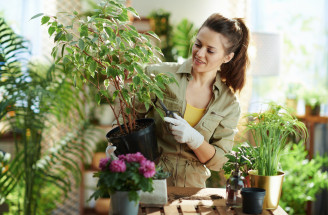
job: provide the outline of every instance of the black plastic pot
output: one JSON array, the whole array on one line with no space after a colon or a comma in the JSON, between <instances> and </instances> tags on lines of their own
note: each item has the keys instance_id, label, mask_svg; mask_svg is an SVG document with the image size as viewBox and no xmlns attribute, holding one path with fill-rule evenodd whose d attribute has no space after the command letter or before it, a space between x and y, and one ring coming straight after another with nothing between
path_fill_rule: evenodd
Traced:
<instances>
[{"instance_id":1,"label":"black plastic pot","mask_svg":"<svg viewBox=\"0 0 328 215\"><path fill-rule=\"evenodd\" d=\"M106 136L107 140L118 148L114 151L116 156L123 154L134 153L139 152L143 154L146 158L152 161L158 158L159 154L158 150L156 134L155 123L154 119L147 118L145 119L140 119L136 121L137 124L141 122L150 124L145 128L124 136L113 136L114 133L118 132L119 127L117 127L108 132Z\"/></svg>"},{"instance_id":2,"label":"black plastic pot","mask_svg":"<svg viewBox=\"0 0 328 215\"><path fill-rule=\"evenodd\" d=\"M242 199L242 203L243 213L250 214L261 214L262 212L263 202L265 195L266 192L265 189L259 188L243 188L241 191Z\"/></svg>"}]
</instances>

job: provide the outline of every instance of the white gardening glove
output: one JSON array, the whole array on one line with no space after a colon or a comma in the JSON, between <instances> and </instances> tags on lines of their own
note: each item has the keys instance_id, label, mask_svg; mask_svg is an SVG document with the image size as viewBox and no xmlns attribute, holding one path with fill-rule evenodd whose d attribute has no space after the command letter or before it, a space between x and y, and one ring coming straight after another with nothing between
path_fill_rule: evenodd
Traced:
<instances>
[{"instance_id":1,"label":"white gardening glove","mask_svg":"<svg viewBox=\"0 0 328 215\"><path fill-rule=\"evenodd\" d=\"M170 123L171 123L170 127L174 136L175 140L180 143L186 143L192 150L196 149L203 143L204 139L203 135L202 135L196 130L190 126L188 122L176 114L174 112L174 118L168 117L164 117L164 121Z\"/></svg>"},{"instance_id":2,"label":"white gardening glove","mask_svg":"<svg viewBox=\"0 0 328 215\"><path fill-rule=\"evenodd\" d=\"M114 153L115 149L116 151L116 146L110 145L108 145L106 149L106 157L108 158L112 158L112 156L114 160L117 159L116 155Z\"/></svg>"}]
</instances>

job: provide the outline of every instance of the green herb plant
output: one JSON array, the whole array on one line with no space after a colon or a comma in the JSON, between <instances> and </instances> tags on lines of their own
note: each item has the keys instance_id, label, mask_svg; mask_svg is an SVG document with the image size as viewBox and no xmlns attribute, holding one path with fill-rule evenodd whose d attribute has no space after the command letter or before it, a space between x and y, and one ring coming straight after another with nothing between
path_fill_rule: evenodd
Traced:
<instances>
[{"instance_id":1,"label":"green herb plant","mask_svg":"<svg viewBox=\"0 0 328 215\"><path fill-rule=\"evenodd\" d=\"M72 13L64 13L72 20L69 26L60 23L57 16L53 16L45 15L41 19L42 24L47 25L49 35L54 37L55 46L52 50L52 55L56 60L57 63L62 62L68 75L74 80L76 86L80 87L85 83L94 88L97 92L95 96L98 103L104 98L110 106L114 113L116 121L119 126L121 133L130 133L136 129L136 117L137 115L136 106L138 102L143 103L147 109L151 106L158 110L152 102L152 95L156 95L158 98L163 99L163 90L166 84L174 82L174 78L161 73L154 76L147 75L143 67L146 64L160 62L160 60L157 56L162 54L160 49L152 45L151 38L159 40L158 36L153 32L139 33L135 27L130 24L128 13L132 13L135 17L140 18L134 8L125 6L124 1L108 0L102 0L94 11L94 14L85 18L75 11ZM119 111L115 111L116 98ZM36 14L33 18L44 15ZM114 90L108 90L113 86ZM123 123L121 126L120 117Z\"/></svg>"},{"instance_id":2,"label":"green herb plant","mask_svg":"<svg viewBox=\"0 0 328 215\"><path fill-rule=\"evenodd\" d=\"M267 110L259 113L254 113L248 114L249 120L246 126L246 130L250 133L255 145L254 147L250 141L248 141L249 146L251 146L251 153L255 160L255 168L258 172L259 175L268 176L277 175L278 168L280 159L283 153L289 136L294 135L304 139L308 137L307 129L304 123L300 121L290 113L288 109L280 105L271 102Z\"/></svg>"}]
</instances>

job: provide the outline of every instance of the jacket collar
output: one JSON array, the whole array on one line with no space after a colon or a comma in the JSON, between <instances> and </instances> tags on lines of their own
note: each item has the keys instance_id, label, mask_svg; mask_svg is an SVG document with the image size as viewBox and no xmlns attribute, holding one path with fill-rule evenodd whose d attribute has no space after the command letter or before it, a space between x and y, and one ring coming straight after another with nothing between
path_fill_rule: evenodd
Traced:
<instances>
[{"instance_id":1,"label":"jacket collar","mask_svg":"<svg viewBox=\"0 0 328 215\"><path fill-rule=\"evenodd\" d=\"M191 72L192 68L192 60L193 59L189 58L181 65L177 72L179 74L188 74L188 77L191 78L192 78ZM220 74L218 71L217 73L215 82L213 86L213 91L215 86L219 91L221 91L224 83L221 81Z\"/></svg>"}]
</instances>

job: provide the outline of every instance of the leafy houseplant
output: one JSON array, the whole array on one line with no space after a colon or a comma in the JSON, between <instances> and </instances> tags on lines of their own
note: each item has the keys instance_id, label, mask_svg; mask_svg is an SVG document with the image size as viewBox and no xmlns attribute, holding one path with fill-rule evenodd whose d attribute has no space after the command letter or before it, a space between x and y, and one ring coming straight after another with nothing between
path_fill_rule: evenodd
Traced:
<instances>
[{"instance_id":1,"label":"leafy houseplant","mask_svg":"<svg viewBox=\"0 0 328 215\"><path fill-rule=\"evenodd\" d=\"M268 110L258 113L249 114L249 121L246 126L247 130L251 135L255 145L254 147L249 141L251 149L251 156L255 158L254 170L250 170L249 172L251 179L251 186L266 189L266 194L263 205L263 208L268 209L274 209L278 207L281 191L284 173L278 170L280 159L284 151L289 136L293 135L305 138L307 137L307 130L305 125L289 112L289 110L275 103L270 103Z\"/></svg>"},{"instance_id":2,"label":"leafy houseplant","mask_svg":"<svg viewBox=\"0 0 328 215\"><path fill-rule=\"evenodd\" d=\"M52 55L55 57L57 62L62 61L77 85L80 86L85 82L91 85L97 90L96 99L99 104L103 97L111 106L114 112L114 101L118 97L119 112L115 114L115 118L119 126L122 133L130 133L136 129L136 111L135 107L137 100L145 104L146 108L153 104L151 98L151 91L162 100L165 83L171 83L174 79L163 74L159 74L155 77L150 77L146 75L143 69L143 64L149 63L160 62L159 58L154 53L162 54L158 47L154 47L151 43L150 37L159 39L155 33L151 32L144 34L138 33L134 26L129 23L128 11L139 17L136 11L132 8L113 0L105 0L100 3L93 16L82 19L75 10L72 14L68 14L72 19L72 25L66 26L59 23L57 16L42 16L42 24L47 24L50 36L54 35L55 46L52 51ZM106 91L110 85L116 89L112 92ZM120 123L119 117L122 117L123 124ZM57 54L60 47L61 49L61 54ZM73 31L78 29L78 35ZM34 17L44 15L39 14Z\"/></svg>"},{"instance_id":3,"label":"leafy houseplant","mask_svg":"<svg viewBox=\"0 0 328 215\"><path fill-rule=\"evenodd\" d=\"M155 175L156 171L154 162L148 160L140 153L138 152L134 154L119 155L117 159L109 158L105 158L100 161L99 165L100 171L96 172L93 176L99 178L97 185L97 189L90 198L94 198L96 199L109 193L111 195L119 191L128 191L129 200L132 201L138 202L139 198L137 191L141 190L147 192L151 192L153 189L152 185L153 179L151 178Z\"/></svg>"},{"instance_id":4,"label":"leafy houseplant","mask_svg":"<svg viewBox=\"0 0 328 215\"><path fill-rule=\"evenodd\" d=\"M328 172L322 169L328 167L328 155L321 156L317 154L311 160L307 160L308 152L306 149L303 140L298 143L291 143L287 145L285 152L281 159L281 164L282 168L286 170L285 173L285 177L283 187L284 192L282 194L279 205L290 215L299 214L306 214L306 205L307 201L314 201L317 193L323 190L328 188Z\"/></svg>"},{"instance_id":5,"label":"leafy houseplant","mask_svg":"<svg viewBox=\"0 0 328 215\"><path fill-rule=\"evenodd\" d=\"M246 187L250 187L250 185L248 173L249 170L253 169L255 159L251 155L251 148L247 146L243 145L238 145L234 146L231 152L225 155L228 159L228 161L224 164L223 169L226 177L229 177L232 173L233 172L238 172L240 171L245 179L244 180L244 186Z\"/></svg>"},{"instance_id":6,"label":"leafy houseplant","mask_svg":"<svg viewBox=\"0 0 328 215\"><path fill-rule=\"evenodd\" d=\"M289 110L280 105L271 102L267 111L256 113L248 114L249 120L246 126L247 130L253 139L256 147L255 147L249 142L248 142L251 147L251 154L255 159L255 168L258 172L259 175L268 176L276 175L278 170L280 159L287 142L289 136L292 135L307 138L307 130L305 124L299 120L289 112Z\"/></svg>"},{"instance_id":7,"label":"leafy houseplant","mask_svg":"<svg viewBox=\"0 0 328 215\"><path fill-rule=\"evenodd\" d=\"M56 16L43 16L41 22L48 25L48 31L50 36L54 35L55 46L52 51L53 58L56 58L56 62L63 62L68 75L72 78L79 88L85 83L96 89L97 93L95 97L99 104L102 98L107 101L114 113L118 129L108 134L107 138L112 142L114 137L127 135L145 127L145 125L136 121L137 117L137 110L136 105L142 103L147 110L151 105L158 110L152 102L152 95L156 95L158 98L163 99L163 90L166 84L174 82L173 76L168 76L164 74L158 74L155 76L148 76L143 68L145 64L152 63L160 61L156 54L161 54L160 48L152 46L151 38L159 39L155 33L149 32L144 34L137 32L136 28L130 24L128 13L131 13L138 17L137 13L134 9L114 0L104 0L99 3L98 8L94 10L94 15L83 18L75 11L71 14L67 14L71 19L71 25L67 26L61 24ZM112 143L118 147L116 153L121 153L120 147L124 144ZM119 107L117 111L115 111L116 100ZM153 121L145 121L149 124L154 124ZM32 18L44 15L39 14ZM138 141L144 144L149 144L142 141ZM109 90L112 85L114 90ZM158 148L156 143L153 148ZM137 148L135 152L141 150Z\"/></svg>"},{"instance_id":8,"label":"leafy houseplant","mask_svg":"<svg viewBox=\"0 0 328 215\"><path fill-rule=\"evenodd\" d=\"M184 19L174 28L173 35L173 44L175 49L177 49L178 55L183 58L186 59L191 56L192 40L195 36L197 32L194 27L193 23L192 23L186 19Z\"/></svg>"},{"instance_id":9,"label":"leafy houseplant","mask_svg":"<svg viewBox=\"0 0 328 215\"><path fill-rule=\"evenodd\" d=\"M24 38L17 36L9 26L0 17L0 60L3 64L0 69L0 88L2 96L0 100L0 120L7 122L14 136L15 154L7 164L6 171L0 173L0 204L4 201L8 203L11 214L45 214L54 209L57 203L61 202L73 188L72 181L79 182L81 173L79 163L84 158L90 156L89 138L91 131L83 119L83 113L80 108L82 103L80 91L72 87L72 83L67 79L60 66L55 68L54 65L33 65L23 57L29 54ZM65 132L65 134L60 133L56 127L61 127ZM15 113L10 116L4 113L9 110ZM45 200L54 204L43 205Z\"/></svg>"},{"instance_id":10,"label":"leafy houseplant","mask_svg":"<svg viewBox=\"0 0 328 215\"><path fill-rule=\"evenodd\" d=\"M319 89L303 89L300 93L300 97L304 100L306 108L306 115L319 115L320 113L320 104L325 104L323 103L327 102L328 93L327 89L321 88L317 88Z\"/></svg>"},{"instance_id":11,"label":"leafy houseplant","mask_svg":"<svg viewBox=\"0 0 328 215\"><path fill-rule=\"evenodd\" d=\"M251 148L247 146L243 145L236 145L238 146L234 146L231 152L225 155L228 159L228 161L224 164L223 168L225 175L230 175L232 171L234 171L238 169L239 172L240 170L245 178L248 174L248 170L252 169L254 164L255 159L251 157Z\"/></svg>"}]
</instances>

